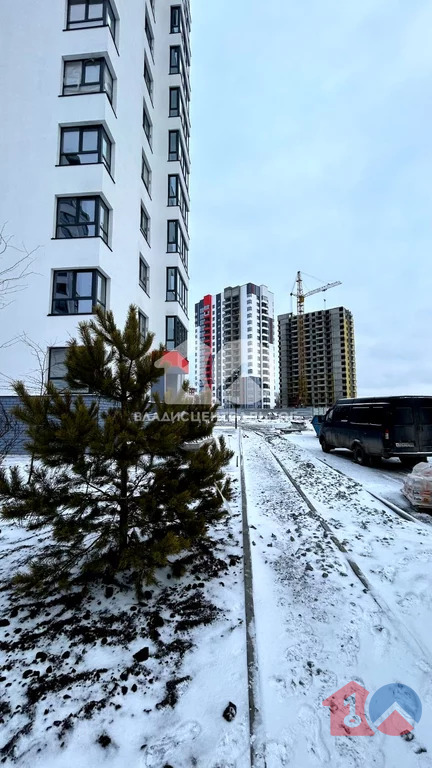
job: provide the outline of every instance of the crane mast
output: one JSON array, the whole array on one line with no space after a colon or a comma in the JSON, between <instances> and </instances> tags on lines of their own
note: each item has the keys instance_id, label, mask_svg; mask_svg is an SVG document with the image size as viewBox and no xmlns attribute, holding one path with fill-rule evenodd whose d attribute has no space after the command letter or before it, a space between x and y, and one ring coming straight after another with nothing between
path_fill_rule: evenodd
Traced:
<instances>
[{"instance_id":1,"label":"crane mast","mask_svg":"<svg viewBox=\"0 0 432 768\"><path fill-rule=\"evenodd\" d=\"M297 406L308 406L308 396L306 370L305 329L304 321L305 307L305 299L310 296L326 291L334 287L341 285L340 281L333 282L312 290L305 293L304 291L302 275L298 270L296 280L296 292L292 292L291 296L296 297L297 301L297 328L298 350L298 385Z\"/></svg>"}]
</instances>

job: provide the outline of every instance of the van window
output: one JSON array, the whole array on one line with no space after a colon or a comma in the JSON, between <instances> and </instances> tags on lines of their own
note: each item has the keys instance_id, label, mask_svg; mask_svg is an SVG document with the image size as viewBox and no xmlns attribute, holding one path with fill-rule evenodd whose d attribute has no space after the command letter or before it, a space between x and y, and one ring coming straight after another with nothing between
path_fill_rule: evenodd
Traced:
<instances>
[{"instance_id":1,"label":"van window","mask_svg":"<svg viewBox=\"0 0 432 768\"><path fill-rule=\"evenodd\" d=\"M380 426L380 427L384 426L385 422L385 410L383 406L373 406L371 410L370 417L370 424L376 426Z\"/></svg>"},{"instance_id":2,"label":"van window","mask_svg":"<svg viewBox=\"0 0 432 768\"><path fill-rule=\"evenodd\" d=\"M413 413L412 408L408 407L401 407L395 408L394 415L394 422L395 426L405 426L414 424Z\"/></svg>"},{"instance_id":3,"label":"van window","mask_svg":"<svg viewBox=\"0 0 432 768\"><path fill-rule=\"evenodd\" d=\"M347 423L349 415L350 406L336 406L333 412L333 422L340 423Z\"/></svg>"},{"instance_id":4,"label":"van window","mask_svg":"<svg viewBox=\"0 0 432 768\"><path fill-rule=\"evenodd\" d=\"M425 425L432 425L432 407L430 408L420 408L419 410L420 424Z\"/></svg>"},{"instance_id":5,"label":"van window","mask_svg":"<svg viewBox=\"0 0 432 768\"><path fill-rule=\"evenodd\" d=\"M369 424L369 416L371 409L369 406L353 406L351 412L351 423L356 424Z\"/></svg>"},{"instance_id":6,"label":"van window","mask_svg":"<svg viewBox=\"0 0 432 768\"><path fill-rule=\"evenodd\" d=\"M325 421L328 422L332 422L333 415L334 411L334 409L332 409L326 414Z\"/></svg>"}]
</instances>

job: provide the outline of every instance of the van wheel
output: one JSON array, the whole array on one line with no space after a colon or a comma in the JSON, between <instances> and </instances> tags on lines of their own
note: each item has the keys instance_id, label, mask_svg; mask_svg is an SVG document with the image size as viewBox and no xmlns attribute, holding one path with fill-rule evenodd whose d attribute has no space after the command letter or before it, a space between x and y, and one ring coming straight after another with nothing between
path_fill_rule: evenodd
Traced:
<instances>
[{"instance_id":1,"label":"van wheel","mask_svg":"<svg viewBox=\"0 0 432 768\"><path fill-rule=\"evenodd\" d=\"M363 466L367 463L367 459L366 454L362 446L357 444L354 448L354 461L358 464Z\"/></svg>"},{"instance_id":2,"label":"van wheel","mask_svg":"<svg viewBox=\"0 0 432 768\"><path fill-rule=\"evenodd\" d=\"M321 447L324 453L330 453L330 448L324 437L323 437L321 438L320 439Z\"/></svg>"}]
</instances>

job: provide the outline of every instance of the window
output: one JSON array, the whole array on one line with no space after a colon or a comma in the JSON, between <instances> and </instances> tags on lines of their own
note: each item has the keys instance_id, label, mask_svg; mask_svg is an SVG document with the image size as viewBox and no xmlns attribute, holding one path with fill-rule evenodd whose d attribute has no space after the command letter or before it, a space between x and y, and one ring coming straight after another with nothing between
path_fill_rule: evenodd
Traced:
<instances>
[{"instance_id":1,"label":"window","mask_svg":"<svg viewBox=\"0 0 432 768\"><path fill-rule=\"evenodd\" d=\"M67 388L66 376L67 370L65 360L66 360L67 348L65 347L51 347L49 351L48 380L60 389Z\"/></svg>"},{"instance_id":2,"label":"window","mask_svg":"<svg viewBox=\"0 0 432 768\"><path fill-rule=\"evenodd\" d=\"M61 390L70 389L66 379L67 372L66 359L68 348L66 347L52 347L47 351L49 352L48 363L48 381L54 385L57 389ZM88 393L89 391L87 387L83 386L78 386L73 388L72 392Z\"/></svg>"},{"instance_id":3,"label":"window","mask_svg":"<svg viewBox=\"0 0 432 768\"><path fill-rule=\"evenodd\" d=\"M420 424L429 426L432 425L432 408L430 407L422 407L419 409L420 423Z\"/></svg>"},{"instance_id":4,"label":"window","mask_svg":"<svg viewBox=\"0 0 432 768\"><path fill-rule=\"evenodd\" d=\"M180 75L183 88L185 101L188 109L189 109L190 99L190 85L188 71L185 65L181 47L179 46L170 46L170 58L169 75Z\"/></svg>"},{"instance_id":5,"label":"window","mask_svg":"<svg viewBox=\"0 0 432 768\"><path fill-rule=\"evenodd\" d=\"M141 176L144 184L150 196L151 193L151 179L152 175L150 167L148 163L144 154L143 153L142 160L142 171Z\"/></svg>"},{"instance_id":6,"label":"window","mask_svg":"<svg viewBox=\"0 0 432 768\"><path fill-rule=\"evenodd\" d=\"M394 413L394 424L397 426L408 426L414 424L413 412L411 407L396 407Z\"/></svg>"},{"instance_id":7,"label":"window","mask_svg":"<svg viewBox=\"0 0 432 768\"><path fill-rule=\"evenodd\" d=\"M167 350L172 350L184 344L187 340L187 330L177 316L167 316L166 321L166 346Z\"/></svg>"},{"instance_id":8,"label":"window","mask_svg":"<svg viewBox=\"0 0 432 768\"><path fill-rule=\"evenodd\" d=\"M180 89L179 87L174 87L169 89L169 117L180 117L182 122L183 131L185 136L187 146L189 146L189 139L190 135L188 121L186 115L187 115Z\"/></svg>"},{"instance_id":9,"label":"window","mask_svg":"<svg viewBox=\"0 0 432 768\"><path fill-rule=\"evenodd\" d=\"M179 253L182 261L187 271L188 263L188 249L178 220L172 220L168 222L167 252L172 253Z\"/></svg>"},{"instance_id":10,"label":"window","mask_svg":"<svg viewBox=\"0 0 432 768\"><path fill-rule=\"evenodd\" d=\"M143 126L145 134L149 143L150 147L152 146L152 124L145 104L144 103L143 112Z\"/></svg>"},{"instance_id":11,"label":"window","mask_svg":"<svg viewBox=\"0 0 432 768\"><path fill-rule=\"evenodd\" d=\"M150 294L150 270L149 266L143 257L140 254L139 265L139 284L148 295Z\"/></svg>"},{"instance_id":12,"label":"window","mask_svg":"<svg viewBox=\"0 0 432 768\"><path fill-rule=\"evenodd\" d=\"M370 424L376 426L383 427L387 420L387 413L383 406L373 406L370 410Z\"/></svg>"},{"instance_id":13,"label":"window","mask_svg":"<svg viewBox=\"0 0 432 768\"><path fill-rule=\"evenodd\" d=\"M370 418L371 406L353 406L351 412L351 416L350 421L354 424L370 424Z\"/></svg>"},{"instance_id":14,"label":"window","mask_svg":"<svg viewBox=\"0 0 432 768\"><path fill-rule=\"evenodd\" d=\"M178 204L179 177L176 175L170 175L168 178L168 206L170 207L179 205Z\"/></svg>"},{"instance_id":15,"label":"window","mask_svg":"<svg viewBox=\"0 0 432 768\"><path fill-rule=\"evenodd\" d=\"M181 50L180 46L170 46L170 65L169 74L180 74L181 70Z\"/></svg>"},{"instance_id":16,"label":"window","mask_svg":"<svg viewBox=\"0 0 432 768\"><path fill-rule=\"evenodd\" d=\"M189 208L187 203L186 196L184 192L178 175L170 175L168 178L168 207L179 207L186 225L188 227L188 222Z\"/></svg>"},{"instance_id":17,"label":"window","mask_svg":"<svg viewBox=\"0 0 432 768\"><path fill-rule=\"evenodd\" d=\"M150 239L150 218L143 206L141 206L141 214L140 225L141 231L147 242L149 243Z\"/></svg>"},{"instance_id":18,"label":"window","mask_svg":"<svg viewBox=\"0 0 432 768\"><path fill-rule=\"evenodd\" d=\"M169 146L168 159L170 162L179 161L187 187L189 184L189 165L185 149L180 135L180 131L176 130L172 131L169 131Z\"/></svg>"},{"instance_id":19,"label":"window","mask_svg":"<svg viewBox=\"0 0 432 768\"><path fill-rule=\"evenodd\" d=\"M145 59L144 70L144 78L148 92L152 101L153 101L153 79L151 73L151 72L147 59Z\"/></svg>"},{"instance_id":20,"label":"window","mask_svg":"<svg viewBox=\"0 0 432 768\"><path fill-rule=\"evenodd\" d=\"M61 135L60 165L71 165L104 163L109 172L111 168L112 145L103 127L101 126L87 126L85 127L61 128Z\"/></svg>"},{"instance_id":21,"label":"window","mask_svg":"<svg viewBox=\"0 0 432 768\"><path fill-rule=\"evenodd\" d=\"M181 32L181 6L171 6L171 10L170 31L172 34Z\"/></svg>"},{"instance_id":22,"label":"window","mask_svg":"<svg viewBox=\"0 0 432 768\"><path fill-rule=\"evenodd\" d=\"M168 161L175 161L179 160L181 139L180 140L180 135L179 131L169 131L169 152Z\"/></svg>"},{"instance_id":23,"label":"window","mask_svg":"<svg viewBox=\"0 0 432 768\"><path fill-rule=\"evenodd\" d=\"M153 57L154 49L154 37L150 21L147 15L146 14L145 25L145 32L149 46L151 52Z\"/></svg>"},{"instance_id":24,"label":"window","mask_svg":"<svg viewBox=\"0 0 432 768\"><path fill-rule=\"evenodd\" d=\"M54 271L52 307L52 315L91 314L95 306L106 307L106 279L98 270L67 270L67 271Z\"/></svg>"},{"instance_id":25,"label":"window","mask_svg":"<svg viewBox=\"0 0 432 768\"><path fill-rule=\"evenodd\" d=\"M79 197L69 198L58 198L57 203L57 215L56 238L71 238L100 237L108 244L109 224L109 212L107 207L100 197Z\"/></svg>"},{"instance_id":26,"label":"window","mask_svg":"<svg viewBox=\"0 0 432 768\"><path fill-rule=\"evenodd\" d=\"M339 423L348 423L350 412L350 406L336 406L333 412L334 422Z\"/></svg>"},{"instance_id":27,"label":"window","mask_svg":"<svg viewBox=\"0 0 432 768\"><path fill-rule=\"evenodd\" d=\"M179 87L170 88L169 99L169 117L179 117L181 118L183 130L186 141L186 145L189 146L190 131L188 121L188 116L181 93L181 89Z\"/></svg>"},{"instance_id":28,"label":"window","mask_svg":"<svg viewBox=\"0 0 432 768\"><path fill-rule=\"evenodd\" d=\"M333 413L334 413L333 409L332 409L328 411L325 417L325 420L327 423L332 422L333 417Z\"/></svg>"},{"instance_id":29,"label":"window","mask_svg":"<svg viewBox=\"0 0 432 768\"><path fill-rule=\"evenodd\" d=\"M139 310L138 311L139 329L142 339L145 340L148 333L148 317L143 313Z\"/></svg>"},{"instance_id":30,"label":"window","mask_svg":"<svg viewBox=\"0 0 432 768\"><path fill-rule=\"evenodd\" d=\"M180 116L181 105L181 101L180 88L175 86L174 88L170 88L169 97L169 117L176 117Z\"/></svg>"},{"instance_id":31,"label":"window","mask_svg":"<svg viewBox=\"0 0 432 768\"><path fill-rule=\"evenodd\" d=\"M102 57L98 59L92 59L68 61L64 61L63 95L75 95L80 94L105 92L111 103L113 98L113 78L106 62Z\"/></svg>"},{"instance_id":32,"label":"window","mask_svg":"<svg viewBox=\"0 0 432 768\"><path fill-rule=\"evenodd\" d=\"M184 311L187 313L188 295L188 291L185 283L182 278L178 268L172 267L167 267L167 274L166 301L175 301L179 302Z\"/></svg>"},{"instance_id":33,"label":"window","mask_svg":"<svg viewBox=\"0 0 432 768\"><path fill-rule=\"evenodd\" d=\"M108 26L114 39L115 39L116 20L111 4L108 0L68 0L67 30L103 26Z\"/></svg>"}]
</instances>

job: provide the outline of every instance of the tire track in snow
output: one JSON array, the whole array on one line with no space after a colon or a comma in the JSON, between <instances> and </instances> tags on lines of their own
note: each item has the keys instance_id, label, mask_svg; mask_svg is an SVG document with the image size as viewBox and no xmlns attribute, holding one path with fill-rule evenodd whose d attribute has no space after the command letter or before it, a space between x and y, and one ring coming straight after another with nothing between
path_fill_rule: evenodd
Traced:
<instances>
[{"instance_id":1,"label":"tire track in snow","mask_svg":"<svg viewBox=\"0 0 432 768\"><path fill-rule=\"evenodd\" d=\"M309 509L337 547L344 555L348 564L356 577L368 592L374 601L383 613L392 624L394 628L403 638L406 644L416 653L420 653L423 657L423 661L427 666L432 676L432 656L428 650L402 621L396 616L387 603L384 598L372 585L369 580L354 560L350 557L346 548L340 541L328 523L323 519L314 505L280 459L273 451L265 439L265 443L272 456L281 468L288 479L305 502Z\"/></svg>"}]
</instances>

